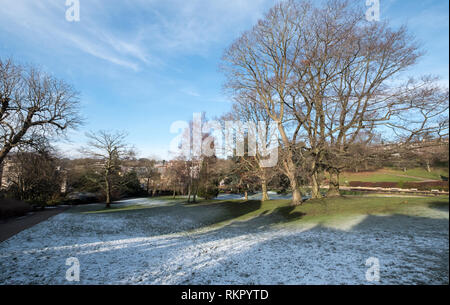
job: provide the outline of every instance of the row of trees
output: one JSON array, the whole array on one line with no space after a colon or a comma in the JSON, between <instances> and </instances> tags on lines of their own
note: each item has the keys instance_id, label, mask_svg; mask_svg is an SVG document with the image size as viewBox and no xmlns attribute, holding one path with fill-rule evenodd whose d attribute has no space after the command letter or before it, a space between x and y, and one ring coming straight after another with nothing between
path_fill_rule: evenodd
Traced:
<instances>
[{"instance_id":1,"label":"row of trees","mask_svg":"<svg viewBox=\"0 0 450 305\"><path fill-rule=\"evenodd\" d=\"M390 134L383 138L387 141L406 144L421 141L426 138L441 139L448 136L448 88L444 89L438 85L435 78L425 76L418 79L408 78L404 73L418 61L423 54L415 40L405 27L394 29L386 22L369 22L365 20L362 7L352 1L331 0L322 5L306 1L292 1L278 3L250 30L244 33L225 51L222 67L227 80L225 85L236 103L234 114L242 120L250 116L258 116L276 122L280 137L280 169L289 180L292 192L294 205L301 203L300 180L302 176L310 179L313 199L321 197L319 189L323 175L328 174L329 187L328 196L339 196L339 173L345 168L347 159L353 156L351 149L360 144L365 145L371 143L377 134Z\"/></svg>"},{"instance_id":2,"label":"row of trees","mask_svg":"<svg viewBox=\"0 0 450 305\"><path fill-rule=\"evenodd\" d=\"M346 169L358 170L389 161L396 166L405 168L412 165L411 160L417 157L428 168L446 156L433 147L442 147L444 139L448 139L448 88L442 88L436 78L429 76L409 77L407 73L423 55L419 45L405 27L393 28L386 22L367 22L360 1L332 0L318 3L305 0L288 0L275 5L253 28L244 33L225 50L221 66L226 77L225 87L234 101L233 110L218 120L223 126L225 121L275 124L277 131L277 163L266 168L266 155L259 150L254 154L248 153L254 134L249 130L235 130L244 140L245 152L226 159L202 152L213 150L219 139L195 120L185 129L186 148L168 167L164 179L158 176L154 161L146 160L137 172L125 179L120 170L122 161L135 162L134 150L126 143L126 134L102 131L87 134L90 141L82 151L86 157L96 161L97 166L90 171L80 174L80 179L73 183L102 190L108 207L116 191L124 185L138 185L137 179L146 180L146 190L161 188L161 183L175 192L187 193L189 199L195 201L198 195L207 198L216 196L220 182L230 185L232 189L246 192L258 189L263 190L263 200L268 200L268 188L289 189L293 194L292 204L296 205L302 202L302 185L311 186L311 198L321 198L320 186L325 182L329 184L327 196L339 196L339 174ZM47 198L44 190L53 191L49 186L61 177L57 158L47 149L53 137L62 136L67 129L76 127L82 123L78 108L80 96L71 86L36 68L17 64L10 60L0 60L0 166L10 153L14 152L16 170L15 195L26 200L32 193ZM265 147L273 140L267 131L258 144ZM207 144L198 147L198 140Z\"/></svg>"}]
</instances>

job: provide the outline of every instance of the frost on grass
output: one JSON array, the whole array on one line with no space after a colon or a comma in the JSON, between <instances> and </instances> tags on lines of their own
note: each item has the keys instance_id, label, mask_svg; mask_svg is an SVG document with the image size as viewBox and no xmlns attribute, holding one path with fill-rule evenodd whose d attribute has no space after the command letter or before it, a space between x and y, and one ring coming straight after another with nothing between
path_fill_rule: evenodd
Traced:
<instances>
[{"instance_id":1,"label":"frost on grass","mask_svg":"<svg viewBox=\"0 0 450 305\"><path fill-rule=\"evenodd\" d=\"M442 211L432 217L426 217L399 215L361 216L337 220L328 224L312 224L294 227L281 225L273 226L260 217L240 222L235 222L219 227L210 225L213 218L219 216L220 210L208 210L203 213L187 213L186 207L180 204L146 200L123 202L119 207L130 205L140 205L145 208L128 211L88 214L77 208L56 216L29 229L0 244L0 284L74 284L66 281L66 258L77 257L80 262L80 284L369 284L365 278L366 268L365 263L370 256L380 260L380 284L448 284L449 259L448 232L448 211Z\"/></svg>"}]
</instances>

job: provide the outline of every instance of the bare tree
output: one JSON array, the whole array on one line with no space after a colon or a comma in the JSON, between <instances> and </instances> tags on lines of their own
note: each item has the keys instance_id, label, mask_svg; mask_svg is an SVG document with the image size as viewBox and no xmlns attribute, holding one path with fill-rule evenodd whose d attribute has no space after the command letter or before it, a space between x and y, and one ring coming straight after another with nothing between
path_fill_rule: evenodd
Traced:
<instances>
[{"instance_id":1,"label":"bare tree","mask_svg":"<svg viewBox=\"0 0 450 305\"><path fill-rule=\"evenodd\" d=\"M102 162L102 169L101 174L104 182L102 186L106 196L106 207L109 208L111 203L111 193L114 187L112 179L112 176L120 170L120 163L123 159L133 155L133 151L126 142L127 133L123 132L113 132L101 130L100 131L87 133L86 136L89 138L88 147L82 149L82 152Z\"/></svg>"},{"instance_id":2,"label":"bare tree","mask_svg":"<svg viewBox=\"0 0 450 305\"><path fill-rule=\"evenodd\" d=\"M271 120L266 111L260 104L249 101L246 97L235 98L235 103L231 112L222 116L221 121L231 121L236 122L241 121L243 124L248 123L260 127L264 126L265 128L260 134L260 136L256 136L254 131L248 130L249 126L247 126L247 129L239 128L240 124L236 124L235 129L236 136L244 141L244 155L236 157L234 171L240 175L240 185L248 185L258 181L262 191L262 201L270 200L268 192L268 185L279 166L269 167L264 166L264 161L267 158L261 154L261 146L268 147L270 146L272 138L270 127ZM251 155L249 153L249 137L256 137L258 141L252 139L257 145ZM259 124L261 122L265 123L263 125Z\"/></svg>"},{"instance_id":3,"label":"bare tree","mask_svg":"<svg viewBox=\"0 0 450 305\"><path fill-rule=\"evenodd\" d=\"M226 85L235 97L245 95L266 109L268 116L278 124L283 152L281 160L285 173L289 178L293 192L293 204L300 204L299 182L296 173L299 167L309 174L312 186L312 198L319 198L320 174L326 171L330 174L328 196L339 196L339 173L343 168L351 146L358 141L361 133L375 134L389 128L393 131L386 140L406 143L417 141L430 134L440 139L448 136L448 89L436 85L436 79L424 76L418 80L400 81L408 68L415 64L422 54L418 45L404 26L394 30L388 23L370 23L365 20L361 4L343 0L330 0L317 6L308 1L288 1L275 5L263 19L249 31L245 33L225 52L223 65L227 78ZM366 144L373 140L368 136Z\"/></svg>"},{"instance_id":4,"label":"bare tree","mask_svg":"<svg viewBox=\"0 0 450 305\"><path fill-rule=\"evenodd\" d=\"M47 74L34 67L27 67L15 64L12 60L0 60L0 165L11 150L20 146L35 144L37 140L59 135L69 128L78 126L81 121L78 111L79 102L78 94L70 85Z\"/></svg>"},{"instance_id":5,"label":"bare tree","mask_svg":"<svg viewBox=\"0 0 450 305\"><path fill-rule=\"evenodd\" d=\"M277 123L278 128L285 151L282 167L290 182L293 195L292 204L297 205L301 203L302 199L296 174L296 166L294 160L294 147L297 141L298 132L294 125L294 131L290 132L289 118L285 110L285 102L289 96L291 81L295 73L295 65L300 55L300 39L301 25L297 22L306 10L303 6L299 6L293 1L287 1L276 5L251 30L246 32L229 47L225 52L222 66L227 78L226 86L234 96L246 96L255 103L259 104L267 113L271 120Z\"/></svg>"},{"instance_id":6,"label":"bare tree","mask_svg":"<svg viewBox=\"0 0 450 305\"><path fill-rule=\"evenodd\" d=\"M326 169L330 175L330 185L328 196L339 196L339 173L345 165L345 160L353 143L367 144L373 139L367 136L365 143L359 142L361 133L372 134L385 128L390 128L397 137L391 136L386 140L408 143L431 133L439 137L448 135L448 89L443 89L436 85L436 79L429 77L423 77L419 80L409 80L403 84L399 82L405 70L415 64L422 55L418 45L404 26L394 30L388 23L369 23L364 19L363 11L359 5L349 1L328 1L325 6L311 10L308 14L308 21L302 28L302 61L297 62L296 85L294 86L296 101L293 97L290 108L304 129L308 145L316 157L313 164L319 165L318 169Z\"/></svg>"},{"instance_id":7,"label":"bare tree","mask_svg":"<svg viewBox=\"0 0 450 305\"><path fill-rule=\"evenodd\" d=\"M169 162L166 174L167 181L168 187L172 189L173 194L173 198L175 198L177 193L183 193L184 189L189 188L189 181L190 183L189 174L189 168L188 164L185 160L181 159L176 159Z\"/></svg>"}]
</instances>

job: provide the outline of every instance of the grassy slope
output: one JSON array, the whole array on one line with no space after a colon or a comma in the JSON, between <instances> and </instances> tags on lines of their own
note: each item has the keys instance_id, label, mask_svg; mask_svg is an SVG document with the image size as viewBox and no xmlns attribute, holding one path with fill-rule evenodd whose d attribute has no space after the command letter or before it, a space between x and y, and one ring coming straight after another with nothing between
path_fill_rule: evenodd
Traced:
<instances>
[{"instance_id":1,"label":"grassy slope","mask_svg":"<svg viewBox=\"0 0 450 305\"><path fill-rule=\"evenodd\" d=\"M417 215L422 216L433 209L448 211L449 197L423 197L413 198L391 197L375 197L347 196L346 197L307 201L302 206L292 207L289 200L272 200L267 202L234 200L222 201L202 201L196 204L179 204L184 200L176 200L165 207L134 205L123 207L117 207L107 210L101 207L84 213L144 213L144 215L161 217L173 215L180 215L197 223L196 228L207 226L222 226L237 221L260 220L263 225L315 223L325 223L347 216L381 214L390 215L394 214Z\"/></svg>"},{"instance_id":2,"label":"grassy slope","mask_svg":"<svg viewBox=\"0 0 450 305\"><path fill-rule=\"evenodd\" d=\"M380 182L408 182L412 181L435 180L440 180L440 175L447 176L449 173L448 168L441 168L433 169L431 173L428 173L425 169L419 168L410 169L405 172L398 170L386 168L371 172L363 172L357 173L345 172L341 174L340 179L341 184L346 182L344 181Z\"/></svg>"},{"instance_id":3,"label":"grassy slope","mask_svg":"<svg viewBox=\"0 0 450 305\"><path fill-rule=\"evenodd\" d=\"M424 178L425 179L432 179L441 180L440 176L447 176L448 178L449 173L449 169L447 168L433 168L431 172L429 172L422 168L415 168L413 169L408 169L406 172L393 170L392 171L400 175L405 175Z\"/></svg>"},{"instance_id":4,"label":"grassy slope","mask_svg":"<svg viewBox=\"0 0 450 305\"><path fill-rule=\"evenodd\" d=\"M234 219L237 220L244 220L255 216L270 215L274 216L281 222L320 222L343 216L379 214L407 214L413 212L418 208L436 207L440 208L449 206L449 197L408 198L394 197L370 197L348 196L347 197L316 200L312 200L308 201L301 206L291 207L288 200L275 200L262 203L258 209L242 215ZM233 206L235 210L229 212L239 215L238 206ZM245 208L245 203L241 205Z\"/></svg>"}]
</instances>

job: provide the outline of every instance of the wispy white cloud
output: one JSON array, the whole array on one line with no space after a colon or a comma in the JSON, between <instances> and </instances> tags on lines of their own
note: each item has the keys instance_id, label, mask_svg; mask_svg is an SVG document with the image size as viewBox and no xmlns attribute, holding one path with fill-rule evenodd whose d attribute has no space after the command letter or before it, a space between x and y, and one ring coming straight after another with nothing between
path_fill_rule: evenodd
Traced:
<instances>
[{"instance_id":1,"label":"wispy white cloud","mask_svg":"<svg viewBox=\"0 0 450 305\"><path fill-rule=\"evenodd\" d=\"M65 1L59 0L38 1L32 0L2 0L2 9L0 13L0 24L3 28L8 27L10 31L18 32L26 39L40 39L53 45L46 47L63 48L69 45L92 56L136 71L146 66L163 66L167 54L207 54L209 49L215 44L234 36L231 32L237 31L251 20L255 21L274 0L192 0L188 1L180 0L156 1L141 0L125 1L109 0L111 1L99 0L81 1L81 22L70 23L65 20Z\"/></svg>"},{"instance_id":2,"label":"wispy white cloud","mask_svg":"<svg viewBox=\"0 0 450 305\"><path fill-rule=\"evenodd\" d=\"M6 0L2 0L2 9L0 12L0 24L5 23L1 26L5 28L7 23L9 31L13 31L20 35L25 39L35 39L52 45L44 45L50 49L70 47L78 49L83 52L114 64L135 70L138 70L141 64L151 65L157 61L150 61L151 56L137 43L131 38L126 39L120 38L103 25L88 18L83 18L81 22L71 23L65 20L65 8L64 1L38 1L24 0L18 1ZM82 2L82 11L89 17L89 6Z\"/></svg>"}]
</instances>

